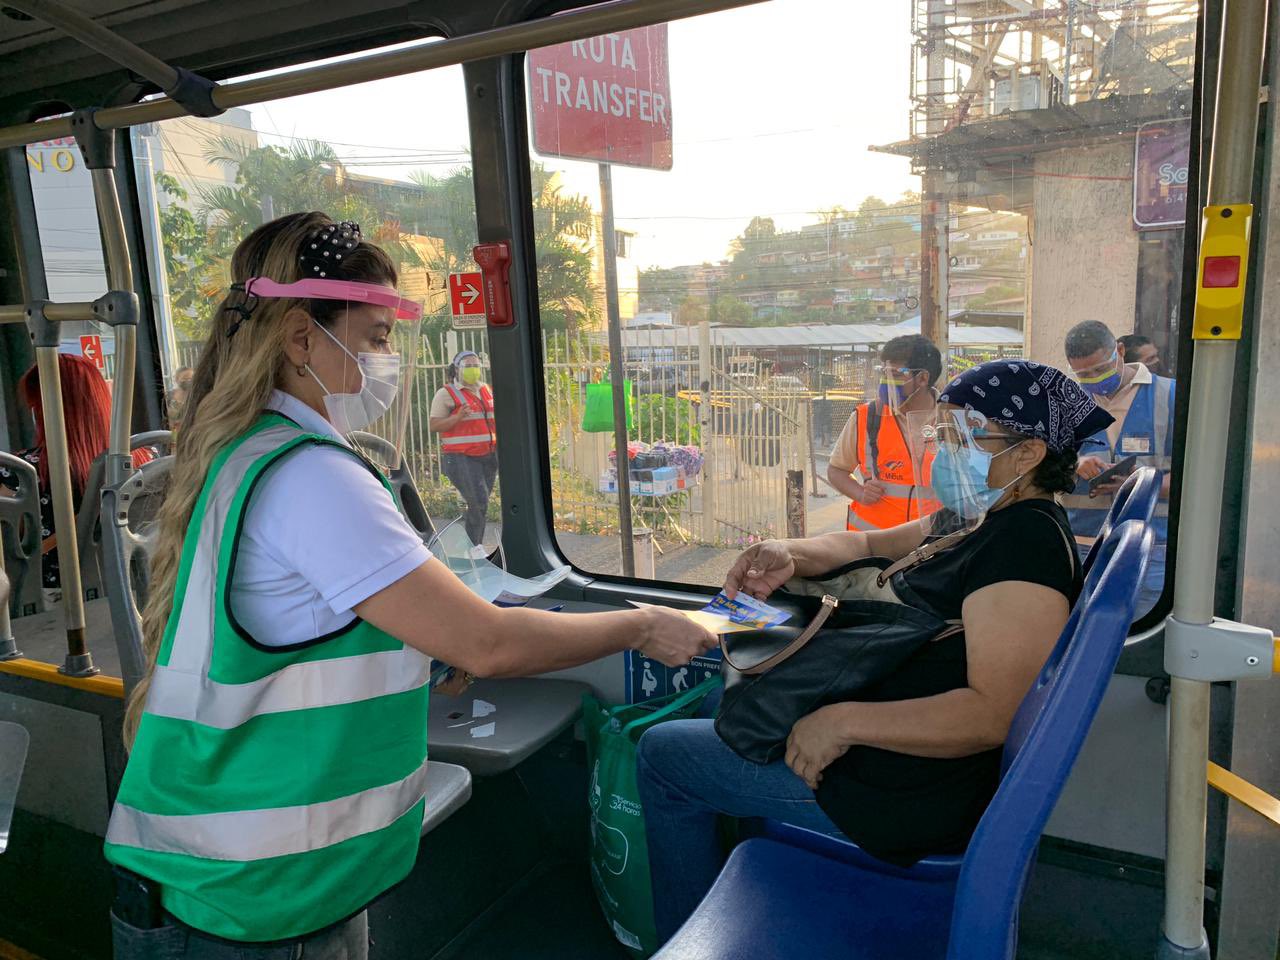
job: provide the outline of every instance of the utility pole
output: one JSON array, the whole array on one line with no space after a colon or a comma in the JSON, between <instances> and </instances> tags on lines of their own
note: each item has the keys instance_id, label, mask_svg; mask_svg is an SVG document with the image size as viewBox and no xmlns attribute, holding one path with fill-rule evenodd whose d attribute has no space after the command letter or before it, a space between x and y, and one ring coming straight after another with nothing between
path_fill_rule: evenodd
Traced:
<instances>
[{"instance_id":1,"label":"utility pole","mask_svg":"<svg viewBox=\"0 0 1280 960\"><path fill-rule=\"evenodd\" d=\"M941 172L933 167L926 169L922 177L920 330L922 334L934 342L942 355L946 377L949 352L949 246L948 239L949 205L944 195ZM925 135L931 138L939 137L945 130L945 83L946 73L945 28L948 5L942 0L923 0L926 6L926 76Z\"/></svg>"},{"instance_id":2,"label":"utility pole","mask_svg":"<svg viewBox=\"0 0 1280 960\"><path fill-rule=\"evenodd\" d=\"M599 163L607 322L613 407L615 458L618 483L619 515L622 572L627 578L635 577L635 555L630 492L626 406L627 397L617 278L617 241L614 222L611 170L611 164Z\"/></svg>"}]
</instances>

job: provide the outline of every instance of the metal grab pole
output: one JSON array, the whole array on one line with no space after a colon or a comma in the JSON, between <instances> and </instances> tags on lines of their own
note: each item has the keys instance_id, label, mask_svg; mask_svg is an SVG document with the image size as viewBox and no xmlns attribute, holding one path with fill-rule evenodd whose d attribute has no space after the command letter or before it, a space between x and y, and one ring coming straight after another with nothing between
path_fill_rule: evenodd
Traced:
<instances>
[{"instance_id":1,"label":"metal grab pole","mask_svg":"<svg viewBox=\"0 0 1280 960\"><path fill-rule=\"evenodd\" d=\"M635 551L630 492L627 421L626 417L627 399L623 343L622 343L616 260L617 246L614 222L610 163L600 163L599 167L604 255L605 288L614 428L614 438L618 487L622 572L625 577L635 577Z\"/></svg>"},{"instance_id":2,"label":"metal grab pole","mask_svg":"<svg viewBox=\"0 0 1280 960\"><path fill-rule=\"evenodd\" d=\"M1172 623L1166 627L1166 638L1178 624L1208 625L1214 616L1216 576L1230 408L1239 334L1209 323L1198 292L1196 320L1193 324L1193 366L1187 443L1185 448ZM1167 642L1166 668L1172 676L1169 706L1166 885L1163 938L1156 953L1160 959L1210 957L1203 922L1210 683L1186 678L1186 668ZM1207 189L1206 224L1211 207L1215 218L1247 217L1249 212L1217 209L1232 204L1248 205L1251 198L1266 5L1258 0L1224 0L1218 79Z\"/></svg>"},{"instance_id":3,"label":"metal grab pole","mask_svg":"<svg viewBox=\"0 0 1280 960\"><path fill-rule=\"evenodd\" d=\"M112 30L54 0L14 0L6 5L38 19L62 31L93 50L149 80L163 90L170 90L177 84L179 76L174 68L121 37Z\"/></svg>"},{"instance_id":4,"label":"metal grab pole","mask_svg":"<svg viewBox=\"0 0 1280 960\"><path fill-rule=\"evenodd\" d=\"M68 652L63 671L70 675L84 675L96 672L86 646L85 613L76 534L76 518L73 501L65 417L57 345L36 346L46 443L44 454L47 459L51 500L59 549L60 582L65 618Z\"/></svg>"},{"instance_id":5,"label":"metal grab pole","mask_svg":"<svg viewBox=\"0 0 1280 960\"><path fill-rule=\"evenodd\" d=\"M131 470L129 442L132 428L132 412L136 362L136 327L130 323L114 327L116 365L113 387L108 461L105 481L109 485L123 481ZM93 188L99 223L104 242L104 250L109 289L133 292L133 277L126 234L112 167L91 169Z\"/></svg>"}]
</instances>

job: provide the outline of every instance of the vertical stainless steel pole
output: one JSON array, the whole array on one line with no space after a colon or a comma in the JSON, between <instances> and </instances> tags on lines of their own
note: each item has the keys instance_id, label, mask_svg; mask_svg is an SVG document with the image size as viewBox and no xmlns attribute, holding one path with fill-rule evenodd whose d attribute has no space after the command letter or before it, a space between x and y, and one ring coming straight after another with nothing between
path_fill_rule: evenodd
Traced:
<instances>
[{"instance_id":1,"label":"vertical stainless steel pole","mask_svg":"<svg viewBox=\"0 0 1280 960\"><path fill-rule=\"evenodd\" d=\"M87 649L83 592L80 570L65 418L57 343L36 345L37 363L41 393L46 444L44 454L47 460L50 490L59 557L60 584L64 610L68 652L62 672L78 676L97 672Z\"/></svg>"},{"instance_id":2,"label":"vertical stainless steel pole","mask_svg":"<svg viewBox=\"0 0 1280 960\"><path fill-rule=\"evenodd\" d=\"M132 412L136 357L136 327L130 323L114 327L116 364L113 390L107 475L108 485L122 481L129 472L129 439L132 427ZM125 229L112 167L91 170L96 209L103 238L109 289L133 292L133 275Z\"/></svg>"},{"instance_id":3,"label":"vertical stainless steel pole","mask_svg":"<svg viewBox=\"0 0 1280 960\"><path fill-rule=\"evenodd\" d=\"M1177 549L1173 619L1191 624L1208 624L1214 615L1216 577L1231 394L1235 375L1237 339L1213 337L1197 329L1193 343L1194 354ZM1161 958L1210 957L1203 921L1210 684L1179 677L1177 663L1165 662L1172 676L1169 706L1169 763L1167 817L1166 892L1163 938L1156 955ZM1211 206L1249 203L1251 198L1266 5L1260 0L1225 0L1206 201Z\"/></svg>"},{"instance_id":4,"label":"vertical stainless steel pole","mask_svg":"<svg viewBox=\"0 0 1280 960\"><path fill-rule=\"evenodd\" d=\"M600 163L599 167L604 255L604 269L613 407L614 435L618 488L622 572L625 577L635 577L635 553L630 494L626 405L627 397L617 278L617 243L614 222L611 170L610 163Z\"/></svg>"}]
</instances>

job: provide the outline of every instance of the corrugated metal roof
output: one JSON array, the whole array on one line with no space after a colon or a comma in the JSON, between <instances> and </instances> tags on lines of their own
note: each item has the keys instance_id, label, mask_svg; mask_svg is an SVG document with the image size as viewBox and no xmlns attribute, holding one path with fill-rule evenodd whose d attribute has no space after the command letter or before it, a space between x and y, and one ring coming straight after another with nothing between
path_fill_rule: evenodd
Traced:
<instances>
[{"instance_id":1,"label":"corrugated metal roof","mask_svg":"<svg viewBox=\"0 0 1280 960\"><path fill-rule=\"evenodd\" d=\"M860 346L868 347L881 345L897 336L919 332L919 318L915 317L892 325L864 324L793 325L765 327L713 327L710 332L713 345L764 348L787 347L810 347L822 349L850 349ZM1022 331L998 326L969 326L950 324L950 342L956 346L1021 346L1023 341ZM622 332L624 348L696 346L698 342L698 328L683 327L670 329L626 330ZM593 339L605 340L605 333L593 334Z\"/></svg>"}]
</instances>

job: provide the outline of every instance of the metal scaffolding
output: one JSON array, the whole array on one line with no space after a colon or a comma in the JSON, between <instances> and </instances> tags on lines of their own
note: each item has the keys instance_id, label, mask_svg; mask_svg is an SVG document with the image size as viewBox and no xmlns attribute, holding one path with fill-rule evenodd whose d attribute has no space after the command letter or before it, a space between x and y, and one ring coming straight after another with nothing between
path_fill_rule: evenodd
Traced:
<instances>
[{"instance_id":1,"label":"metal scaffolding","mask_svg":"<svg viewBox=\"0 0 1280 960\"><path fill-rule=\"evenodd\" d=\"M926 139L971 122L1013 112L1046 108L1058 104L1072 105L1105 97L1151 94L1192 85L1198 3L1193 0L1027 0L913 0L913 27L915 42L911 68L910 140Z\"/></svg>"}]
</instances>

